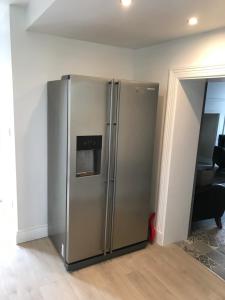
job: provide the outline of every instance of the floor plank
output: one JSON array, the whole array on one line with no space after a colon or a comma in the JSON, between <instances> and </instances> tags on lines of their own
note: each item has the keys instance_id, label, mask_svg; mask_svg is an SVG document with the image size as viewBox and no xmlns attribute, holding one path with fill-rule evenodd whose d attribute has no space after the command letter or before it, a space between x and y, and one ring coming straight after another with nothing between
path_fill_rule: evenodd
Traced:
<instances>
[{"instance_id":1,"label":"floor plank","mask_svg":"<svg viewBox=\"0 0 225 300\"><path fill-rule=\"evenodd\" d=\"M173 245L166 247L161 247L157 245L147 247L146 249L126 255L71 273L66 272L63 264L56 252L49 239L46 238L15 246L11 243L2 245L0 252L0 300L69 300L73 299L84 300L114 300L138 299L143 300L147 299L158 300L184 300L188 299L205 300L225 300L225 283L177 246Z\"/></svg>"}]
</instances>

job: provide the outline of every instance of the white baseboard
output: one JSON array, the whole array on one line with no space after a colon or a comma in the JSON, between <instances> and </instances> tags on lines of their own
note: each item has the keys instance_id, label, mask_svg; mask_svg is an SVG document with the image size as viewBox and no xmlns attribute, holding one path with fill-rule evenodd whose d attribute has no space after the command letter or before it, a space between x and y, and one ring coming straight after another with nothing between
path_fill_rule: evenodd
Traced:
<instances>
[{"instance_id":1,"label":"white baseboard","mask_svg":"<svg viewBox=\"0 0 225 300\"><path fill-rule=\"evenodd\" d=\"M36 226L21 230L18 230L16 236L16 243L19 244L24 242L31 241L37 239L43 238L48 236L48 228L47 224L45 225Z\"/></svg>"},{"instance_id":2,"label":"white baseboard","mask_svg":"<svg viewBox=\"0 0 225 300\"><path fill-rule=\"evenodd\" d=\"M47 224L45 225L36 226L21 230L18 230L16 234L16 243L19 244L25 242L31 241L37 239L43 238L48 236L48 228ZM162 233L157 230L156 239L156 243L162 246L163 246L163 237Z\"/></svg>"},{"instance_id":3,"label":"white baseboard","mask_svg":"<svg viewBox=\"0 0 225 300\"><path fill-rule=\"evenodd\" d=\"M156 237L156 243L161 246L163 246L163 236L162 232L161 232L157 230Z\"/></svg>"}]
</instances>

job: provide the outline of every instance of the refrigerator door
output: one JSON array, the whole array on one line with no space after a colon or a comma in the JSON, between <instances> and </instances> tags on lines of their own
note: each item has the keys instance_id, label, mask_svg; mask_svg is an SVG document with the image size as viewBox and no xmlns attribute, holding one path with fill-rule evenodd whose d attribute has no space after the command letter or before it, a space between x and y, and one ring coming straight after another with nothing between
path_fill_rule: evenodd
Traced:
<instances>
[{"instance_id":1,"label":"refrigerator door","mask_svg":"<svg viewBox=\"0 0 225 300\"><path fill-rule=\"evenodd\" d=\"M68 114L67 107L67 96L68 90L67 85L67 81L63 80L57 80L59 81L48 82L48 100L47 104L48 118L48 188L48 234L60 254L65 255L62 250L65 243L66 213L66 193L67 163L67 118Z\"/></svg>"},{"instance_id":2,"label":"refrigerator door","mask_svg":"<svg viewBox=\"0 0 225 300\"><path fill-rule=\"evenodd\" d=\"M154 138L158 90L158 84L145 84L123 82L115 86L119 91L117 122L118 129L115 129L115 142L118 146L115 150L116 163L115 168L115 172L116 182L114 190L112 229L111 251L117 249L147 240L148 226L148 220L151 191L151 178L153 158Z\"/></svg>"},{"instance_id":3,"label":"refrigerator door","mask_svg":"<svg viewBox=\"0 0 225 300\"><path fill-rule=\"evenodd\" d=\"M108 223L108 212L109 208L106 204L106 195L108 184L107 174L108 138L106 140L106 132L108 132L109 123L107 109L107 100L110 100L110 92L109 85L107 80L97 79L79 76L72 76L69 82L69 120L68 124L69 140L68 182L67 215L67 236L66 261L68 264L99 255L104 254L105 240L105 236L109 234L105 230Z\"/></svg>"}]
</instances>

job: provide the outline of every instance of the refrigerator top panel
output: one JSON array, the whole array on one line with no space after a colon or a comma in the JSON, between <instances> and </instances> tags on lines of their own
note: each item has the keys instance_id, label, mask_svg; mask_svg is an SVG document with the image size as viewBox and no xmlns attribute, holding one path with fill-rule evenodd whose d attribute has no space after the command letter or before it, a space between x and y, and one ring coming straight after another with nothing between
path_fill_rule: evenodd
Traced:
<instances>
[{"instance_id":1,"label":"refrigerator top panel","mask_svg":"<svg viewBox=\"0 0 225 300\"><path fill-rule=\"evenodd\" d=\"M113 80L117 83L118 82L122 85L124 85L128 87L130 86L131 87L135 87L135 85L138 87L146 88L149 91L155 91L157 92L159 88L159 83L153 82L138 81L132 80L115 80L117 79Z\"/></svg>"},{"instance_id":2,"label":"refrigerator top panel","mask_svg":"<svg viewBox=\"0 0 225 300\"><path fill-rule=\"evenodd\" d=\"M137 88L145 88L149 91L154 91L157 93L158 93L159 87L159 83L155 82L151 82L139 81L131 80L119 79L111 77L104 77L106 78L100 77L94 77L82 75L67 74L69 75L64 75L63 74L62 79L69 79L74 80L83 78L83 79L99 81L106 80L104 81L109 81L109 82L113 80L115 83L119 83L124 84L128 86L132 86L137 85Z\"/></svg>"},{"instance_id":3,"label":"refrigerator top panel","mask_svg":"<svg viewBox=\"0 0 225 300\"><path fill-rule=\"evenodd\" d=\"M79 75L69 74L68 75L64 75L60 78L63 80L70 80L74 81L81 80L94 81L98 81L102 82L103 81L107 82L112 81L113 78L107 77L109 78L105 77L107 78L99 77L95 77L83 75Z\"/></svg>"}]
</instances>

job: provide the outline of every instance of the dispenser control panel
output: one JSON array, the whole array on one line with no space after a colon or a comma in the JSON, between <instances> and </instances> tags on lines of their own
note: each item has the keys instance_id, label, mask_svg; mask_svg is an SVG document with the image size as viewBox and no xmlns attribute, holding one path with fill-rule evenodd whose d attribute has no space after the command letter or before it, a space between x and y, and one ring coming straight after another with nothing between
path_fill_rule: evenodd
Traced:
<instances>
[{"instance_id":1,"label":"dispenser control panel","mask_svg":"<svg viewBox=\"0 0 225 300\"><path fill-rule=\"evenodd\" d=\"M97 149L101 149L102 145L102 136L78 136L77 139L77 150L86 150Z\"/></svg>"}]
</instances>

